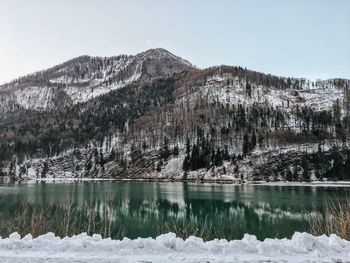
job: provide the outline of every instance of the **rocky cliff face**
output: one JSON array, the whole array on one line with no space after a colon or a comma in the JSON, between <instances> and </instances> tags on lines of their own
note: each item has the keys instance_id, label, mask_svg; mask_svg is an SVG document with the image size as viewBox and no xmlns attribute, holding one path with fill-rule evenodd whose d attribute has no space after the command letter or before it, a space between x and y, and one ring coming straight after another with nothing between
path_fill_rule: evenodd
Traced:
<instances>
[{"instance_id":1,"label":"rocky cliff face","mask_svg":"<svg viewBox=\"0 0 350 263\"><path fill-rule=\"evenodd\" d=\"M220 66L201 70L194 67L188 62L163 49L154 49L132 56L122 56L107 58L80 57L48 70L24 77L0 87L1 110L0 121L0 170L2 175L19 178L66 177L128 178L159 178L238 181L261 180L284 180L345 179L350 178L350 154L348 150L349 138L350 95L349 80L340 79L312 82L304 79L286 78L263 74L238 67Z\"/></svg>"}]
</instances>

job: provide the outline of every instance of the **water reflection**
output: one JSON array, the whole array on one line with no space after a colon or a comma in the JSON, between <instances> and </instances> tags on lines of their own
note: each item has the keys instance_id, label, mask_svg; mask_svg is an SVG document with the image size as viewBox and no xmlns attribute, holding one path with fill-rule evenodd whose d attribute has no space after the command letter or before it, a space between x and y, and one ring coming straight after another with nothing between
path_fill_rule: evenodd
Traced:
<instances>
[{"instance_id":1,"label":"water reflection","mask_svg":"<svg viewBox=\"0 0 350 263\"><path fill-rule=\"evenodd\" d=\"M190 224L199 228L205 224L210 225L212 230L211 237L228 238L241 238L244 233L256 234L259 239L270 237L289 237L296 231L304 231L306 219L311 211L322 210L324 200L338 197L345 198L348 190L344 189L305 187L259 186L245 185L241 186L186 183L152 183L130 182L95 182L73 183L46 183L40 182L32 184L0 184L0 192L1 220L11 220L18 207L24 204L41 205L47 210L54 209L58 206L67 209L75 203L75 209L84 215L91 209L98 214L101 219L108 216L111 222L111 228L112 236L122 234L131 238L153 236L169 231L169 221L176 225L186 225Z\"/></svg>"}]
</instances>

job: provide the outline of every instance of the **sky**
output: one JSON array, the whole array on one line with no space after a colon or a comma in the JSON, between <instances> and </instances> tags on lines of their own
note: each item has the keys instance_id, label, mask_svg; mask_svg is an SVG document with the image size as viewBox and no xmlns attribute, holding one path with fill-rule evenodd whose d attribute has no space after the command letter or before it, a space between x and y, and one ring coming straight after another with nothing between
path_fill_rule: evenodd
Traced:
<instances>
[{"instance_id":1,"label":"sky","mask_svg":"<svg viewBox=\"0 0 350 263\"><path fill-rule=\"evenodd\" d=\"M13 0L0 0L0 83L4 83L20 76L50 67L80 55L105 56L124 54L135 54L151 48L162 47L177 55L186 59L200 68L224 64L243 67L280 76L303 77L314 79L324 79L336 77L350 78L350 1L346 0L190 0Z\"/></svg>"}]
</instances>

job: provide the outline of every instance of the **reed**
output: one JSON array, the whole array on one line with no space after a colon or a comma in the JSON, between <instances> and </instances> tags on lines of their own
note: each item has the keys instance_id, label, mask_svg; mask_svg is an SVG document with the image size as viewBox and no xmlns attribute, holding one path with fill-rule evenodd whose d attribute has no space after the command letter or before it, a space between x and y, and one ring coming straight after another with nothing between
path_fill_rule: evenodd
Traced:
<instances>
[{"instance_id":1,"label":"reed","mask_svg":"<svg viewBox=\"0 0 350 263\"><path fill-rule=\"evenodd\" d=\"M65 206L59 206L55 205L47 207L42 205L30 204L25 204L16 206L16 210L12 219L5 222L0 222L0 226L6 236L14 232L17 232L23 236L29 233L35 237L49 232L53 232L60 237L71 236L85 232L90 235L97 233L101 234L104 238L113 236L111 232L113 219L113 201L107 201L100 210L94 200L85 204L84 208L79 208L76 204L72 203ZM118 237L122 235L122 230L117 233L113 233Z\"/></svg>"},{"instance_id":2,"label":"reed","mask_svg":"<svg viewBox=\"0 0 350 263\"><path fill-rule=\"evenodd\" d=\"M308 220L310 225L309 232L314 235L320 235L324 234L327 235L336 234L344 239L350 240L350 197L346 201L340 200L337 196L334 200L328 199L325 201L324 210L323 212L318 212L311 215Z\"/></svg>"},{"instance_id":3,"label":"reed","mask_svg":"<svg viewBox=\"0 0 350 263\"><path fill-rule=\"evenodd\" d=\"M158 234L166 233L171 232L175 233L179 238L185 239L189 237L190 236L194 236L202 238L204 240L209 240L213 238L216 234L216 231L209 219L208 221L208 216L206 216L204 221L199 224L198 222L183 220L170 220L158 226Z\"/></svg>"}]
</instances>

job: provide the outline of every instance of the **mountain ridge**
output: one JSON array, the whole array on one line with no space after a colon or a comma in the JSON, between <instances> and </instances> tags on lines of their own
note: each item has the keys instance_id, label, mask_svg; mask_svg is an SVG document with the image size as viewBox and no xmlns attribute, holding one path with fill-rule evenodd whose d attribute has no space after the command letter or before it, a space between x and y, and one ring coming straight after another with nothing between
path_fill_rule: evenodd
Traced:
<instances>
[{"instance_id":1,"label":"mountain ridge","mask_svg":"<svg viewBox=\"0 0 350 263\"><path fill-rule=\"evenodd\" d=\"M80 56L46 70L22 77L7 84L0 86L0 98L4 102L1 108L3 112L21 107L38 110L50 110L59 107L86 101L92 98L119 88L127 84L140 79L146 79L169 75L194 68L188 61L182 59L163 49L152 49L133 56L124 55L109 57L100 57ZM58 98L58 94L67 97L66 101ZM57 105L55 101L61 101Z\"/></svg>"},{"instance_id":2,"label":"mountain ridge","mask_svg":"<svg viewBox=\"0 0 350 263\"><path fill-rule=\"evenodd\" d=\"M77 58L79 66L67 67L49 71L40 78L21 83L11 91L0 93L0 174L14 178L43 178L48 177L158 179L240 182L255 180L285 180L304 181L320 179L350 179L349 129L350 125L350 80L338 79L312 82L305 79L280 77L254 71L240 67L218 66L202 69L195 68L162 48L141 53L131 58L127 56L118 56L116 60L111 59Z\"/></svg>"},{"instance_id":3,"label":"mountain ridge","mask_svg":"<svg viewBox=\"0 0 350 263\"><path fill-rule=\"evenodd\" d=\"M21 80L33 77L44 74L53 70L59 70L60 68L76 62L83 59L88 60L96 59L100 60L113 59L119 60L121 58L149 56L151 54L157 53L160 54L166 54L170 57L175 58L180 61L181 61L194 69L203 70L214 68L227 67L236 67L241 68L245 70L266 75L266 76L282 78L289 79L303 80L313 82L322 82L336 80L340 80L349 81L349 79L337 77L324 79L317 79L313 81L305 77L293 77L283 76L271 73L263 73L260 71L249 69L245 67L235 66L223 64L215 66L211 66L206 68L199 68L195 66L187 60L182 58L175 55L169 51L163 48L153 48L133 55L123 54L111 56L101 56L81 55L68 60L60 64L41 70L28 74L22 76L12 80L4 83L0 85L0 91L9 85L14 84L21 81Z\"/></svg>"},{"instance_id":4,"label":"mountain ridge","mask_svg":"<svg viewBox=\"0 0 350 263\"><path fill-rule=\"evenodd\" d=\"M146 59L152 56L158 57L161 56L175 59L179 61L184 61L182 62L190 67L197 68L189 62L189 61L175 55L167 50L163 48L154 48L138 53L135 55L122 54L110 56L92 56L87 54L78 56L61 63L48 68L24 75L4 83L0 85L0 89L15 83L20 82L24 79L35 77L48 73L55 70L59 70L67 66L83 61L87 62L94 59L101 60L118 60L122 58L136 57L145 57Z\"/></svg>"}]
</instances>

